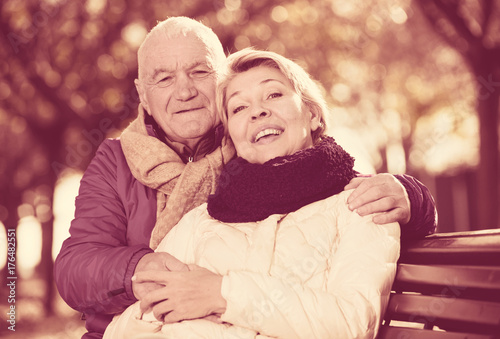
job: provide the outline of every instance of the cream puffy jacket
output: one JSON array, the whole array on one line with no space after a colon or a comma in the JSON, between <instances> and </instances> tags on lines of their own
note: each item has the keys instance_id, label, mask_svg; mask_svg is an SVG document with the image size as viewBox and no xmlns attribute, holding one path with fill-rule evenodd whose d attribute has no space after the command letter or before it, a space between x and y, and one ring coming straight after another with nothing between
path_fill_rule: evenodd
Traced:
<instances>
[{"instance_id":1,"label":"cream puffy jacket","mask_svg":"<svg viewBox=\"0 0 500 339\"><path fill-rule=\"evenodd\" d=\"M352 191L346 191L326 199L313 203L286 215L272 215L263 221L246 223L223 223L210 217L204 204L190 212L169 232L156 251L166 251L185 263L199 265L224 276L221 291L227 302L227 309L221 318L226 324L219 324L201 319L163 325L156 321L142 320L138 303L131 306L120 316L116 316L106 331L104 338L154 338L145 334L161 331L155 338L270 338L374 338L379 327L387 302L396 270L396 263L399 256L399 227L397 223L377 225L371 221L371 216L361 217L347 208L346 199Z\"/></svg>"}]
</instances>

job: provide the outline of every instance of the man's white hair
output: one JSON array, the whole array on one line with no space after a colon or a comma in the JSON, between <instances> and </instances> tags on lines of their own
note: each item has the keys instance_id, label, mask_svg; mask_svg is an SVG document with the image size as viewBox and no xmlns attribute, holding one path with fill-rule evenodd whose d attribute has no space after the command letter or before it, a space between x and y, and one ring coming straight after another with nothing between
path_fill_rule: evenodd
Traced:
<instances>
[{"instance_id":1,"label":"man's white hair","mask_svg":"<svg viewBox=\"0 0 500 339\"><path fill-rule=\"evenodd\" d=\"M147 52L145 50L149 44L148 41L152 39L153 36L160 35L165 41L182 36L186 37L189 35L195 36L197 38L205 45L211 60L212 60L214 69L217 70L224 62L226 58L221 42L215 33L208 27L199 21L186 17L178 16L180 17L172 17L160 22L149 32L139 48L138 53L138 65L139 79L141 79L141 66L144 60L147 56Z\"/></svg>"}]
</instances>

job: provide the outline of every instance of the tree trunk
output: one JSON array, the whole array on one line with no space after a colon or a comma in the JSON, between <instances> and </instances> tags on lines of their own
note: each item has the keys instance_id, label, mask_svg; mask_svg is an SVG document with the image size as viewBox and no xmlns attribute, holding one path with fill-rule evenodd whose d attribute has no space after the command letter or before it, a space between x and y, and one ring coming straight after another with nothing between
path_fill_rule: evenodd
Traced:
<instances>
[{"instance_id":1,"label":"tree trunk","mask_svg":"<svg viewBox=\"0 0 500 339\"><path fill-rule=\"evenodd\" d=\"M51 216L50 220L42 223L42 242L41 261L39 266L40 270L40 275L42 279L46 285L46 291L43 302L45 314L48 315L52 315L54 310L53 307L53 303L55 295L55 290L53 274L53 261L52 257L53 237L53 227L54 219L51 208Z\"/></svg>"},{"instance_id":2,"label":"tree trunk","mask_svg":"<svg viewBox=\"0 0 500 339\"><path fill-rule=\"evenodd\" d=\"M53 274L53 260L52 256L54 225L53 205L55 186L57 182L57 178L54 172L50 172L41 178L41 184L43 188L43 203L49 206L48 210L41 212L42 214L37 216L41 224L42 234L42 239L41 258L40 263L37 268L37 274L45 284L45 294L43 299L44 311L46 315L52 315L54 311L53 304L55 293L55 288Z\"/></svg>"},{"instance_id":3,"label":"tree trunk","mask_svg":"<svg viewBox=\"0 0 500 339\"><path fill-rule=\"evenodd\" d=\"M4 287L10 282L14 279L16 282L16 296L19 295L17 287L19 283L18 281L19 279L17 268L18 267L17 256L18 243L17 242L17 227L19 220L17 210L18 205L16 202L12 202L12 203L6 206L8 213L6 218L2 222L4 225L7 236L8 243L7 252L8 256L7 258L7 262L1 273L2 281L2 286L0 296L1 294L2 301L7 301L7 297L6 293L10 293L10 289ZM9 230L16 230L16 236L12 237L8 234ZM14 196L13 200L17 201Z\"/></svg>"},{"instance_id":4,"label":"tree trunk","mask_svg":"<svg viewBox=\"0 0 500 339\"><path fill-rule=\"evenodd\" d=\"M478 169L478 195L477 206L479 214L479 224L473 226L476 228L496 228L499 226L498 221L499 197L499 160L498 137L498 124L500 88L493 86L500 82L500 79L495 79L491 68L482 72L478 75L479 89L477 107L479 118L480 150L480 161Z\"/></svg>"}]
</instances>

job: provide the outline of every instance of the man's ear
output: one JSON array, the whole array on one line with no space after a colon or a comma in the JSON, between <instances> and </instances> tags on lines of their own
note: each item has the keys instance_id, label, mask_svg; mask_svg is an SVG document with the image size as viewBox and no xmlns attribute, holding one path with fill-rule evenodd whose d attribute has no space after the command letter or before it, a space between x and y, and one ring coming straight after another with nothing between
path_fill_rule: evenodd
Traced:
<instances>
[{"instance_id":1,"label":"man's ear","mask_svg":"<svg viewBox=\"0 0 500 339\"><path fill-rule=\"evenodd\" d=\"M137 91L139 96L140 102L145 110L150 114L147 100L145 96L145 91L142 84L139 79L135 79L134 82Z\"/></svg>"}]
</instances>

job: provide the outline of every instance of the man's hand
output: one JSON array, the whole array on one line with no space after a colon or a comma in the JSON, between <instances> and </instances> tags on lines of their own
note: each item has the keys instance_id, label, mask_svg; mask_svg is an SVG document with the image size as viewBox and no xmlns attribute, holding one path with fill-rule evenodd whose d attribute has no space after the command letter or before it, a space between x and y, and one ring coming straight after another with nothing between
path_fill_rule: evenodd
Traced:
<instances>
[{"instance_id":1,"label":"man's hand","mask_svg":"<svg viewBox=\"0 0 500 339\"><path fill-rule=\"evenodd\" d=\"M149 271L139 272L133 279L137 282L144 283L154 281L163 285L162 288L154 290L146 295L141 301L141 311L145 312L152 309L155 318L166 323L172 323L188 319L192 319L203 318L212 315L219 315L225 312L226 306L226 302L221 294L222 276L195 265L189 265L190 271L169 272L165 271L161 272ZM214 321L214 319L209 317L208 319Z\"/></svg>"},{"instance_id":2,"label":"man's hand","mask_svg":"<svg viewBox=\"0 0 500 339\"><path fill-rule=\"evenodd\" d=\"M355 211L362 216L377 213L373 218L373 223L382 224L392 222L398 222L401 224L405 224L409 222L411 215L411 209L410 202L406 190L397 178L389 174L379 174L372 176L360 176L353 179L350 182L344 189L346 190L355 189L348 198L349 209Z\"/></svg>"},{"instance_id":3,"label":"man's hand","mask_svg":"<svg viewBox=\"0 0 500 339\"><path fill-rule=\"evenodd\" d=\"M139 261L135 269L134 274L145 271L154 272L157 274L168 271L188 271L188 266L183 263L168 253L150 253L143 256ZM148 282L142 282L132 281L132 287L134 295L139 301L147 294L152 291L163 287L163 285L157 283L157 279L152 277Z\"/></svg>"}]
</instances>

